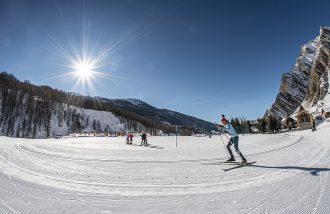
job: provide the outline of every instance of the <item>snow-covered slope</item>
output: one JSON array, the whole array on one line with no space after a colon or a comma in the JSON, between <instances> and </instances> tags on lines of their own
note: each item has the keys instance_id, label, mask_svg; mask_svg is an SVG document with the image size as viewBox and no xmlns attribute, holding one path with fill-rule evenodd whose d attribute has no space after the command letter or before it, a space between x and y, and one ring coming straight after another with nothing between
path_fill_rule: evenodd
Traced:
<instances>
[{"instance_id":1,"label":"snow-covered slope","mask_svg":"<svg viewBox=\"0 0 330 214\"><path fill-rule=\"evenodd\" d=\"M16 137L38 138L53 137L60 135L68 135L72 133L91 132L124 132L128 130L143 131L148 130L141 123L116 116L112 112L92 110L57 102L44 100L36 96L32 96L19 90L0 90L0 135Z\"/></svg>"},{"instance_id":2,"label":"snow-covered slope","mask_svg":"<svg viewBox=\"0 0 330 214\"><path fill-rule=\"evenodd\" d=\"M121 120L112 113L103 111L98 111L87 109L79 108L74 106L70 106L65 104L57 105L56 110L53 112L51 120L51 130L52 136L61 135L67 135L75 132L74 127L76 122L81 126L80 130L75 131L78 132L93 132L94 130L99 132L104 131L116 132L121 131L121 132L125 131L125 125L124 120ZM65 120L64 115L68 115L69 119Z\"/></svg>"},{"instance_id":3,"label":"snow-covered slope","mask_svg":"<svg viewBox=\"0 0 330 214\"><path fill-rule=\"evenodd\" d=\"M249 161L258 161L250 167L239 168L234 164L226 164L222 162L227 158L220 137L178 137L178 147L175 146L175 137L149 137L147 141L154 146L148 147L125 145L125 138L103 138L99 137L51 139L34 140L30 139L0 137L0 213L169 213L228 213L232 214L243 213L309 213L330 214L330 145L328 140L330 136L330 124L325 124L322 128L318 127L318 132L303 131L276 135L248 135L240 136L240 148ZM132 143L139 144L141 138L135 137Z\"/></svg>"},{"instance_id":4,"label":"snow-covered slope","mask_svg":"<svg viewBox=\"0 0 330 214\"><path fill-rule=\"evenodd\" d=\"M145 103L141 101L141 100L133 98L126 98L128 99L124 99L134 105L140 105Z\"/></svg>"}]
</instances>

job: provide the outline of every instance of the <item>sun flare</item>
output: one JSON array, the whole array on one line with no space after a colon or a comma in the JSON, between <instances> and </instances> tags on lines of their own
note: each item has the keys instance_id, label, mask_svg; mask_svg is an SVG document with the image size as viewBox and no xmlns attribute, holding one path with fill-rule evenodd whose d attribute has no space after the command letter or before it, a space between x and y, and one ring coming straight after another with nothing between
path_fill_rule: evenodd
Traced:
<instances>
[{"instance_id":1,"label":"sun flare","mask_svg":"<svg viewBox=\"0 0 330 214\"><path fill-rule=\"evenodd\" d=\"M94 67L92 63L86 62L75 62L73 68L75 71L76 75L80 78L84 80L88 80L92 77L93 73L93 71Z\"/></svg>"},{"instance_id":2,"label":"sun flare","mask_svg":"<svg viewBox=\"0 0 330 214\"><path fill-rule=\"evenodd\" d=\"M89 30L84 28L82 35L81 45L77 47L76 42L69 41L67 47L54 39L55 38L50 37L50 42L61 58L58 64L66 69L63 74L53 77L54 78L58 78L69 77L65 79L70 82L71 89L68 90L73 93L71 93L69 101L74 93L79 93L79 94L96 96L96 88L102 86L101 80L108 79L114 81L115 78L120 79L119 76L110 75L110 71L114 62L110 58L117 50L119 45L125 38L118 41L113 44L106 44L101 48L96 45L90 44ZM82 26L86 26L84 22Z\"/></svg>"}]
</instances>

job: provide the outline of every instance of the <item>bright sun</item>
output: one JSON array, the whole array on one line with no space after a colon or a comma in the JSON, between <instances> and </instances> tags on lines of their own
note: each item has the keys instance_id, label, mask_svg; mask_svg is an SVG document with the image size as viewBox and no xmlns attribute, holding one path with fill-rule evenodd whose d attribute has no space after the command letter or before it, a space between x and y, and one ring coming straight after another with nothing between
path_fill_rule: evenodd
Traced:
<instances>
[{"instance_id":1,"label":"bright sun","mask_svg":"<svg viewBox=\"0 0 330 214\"><path fill-rule=\"evenodd\" d=\"M113 76L107 73L100 72L100 68L110 65L108 57L112 54L112 49L117 45L109 44L104 48L100 49L95 49L90 45L88 40L89 36L89 32L84 31L82 37L82 43L81 47L75 47L71 41L71 48L73 49L68 50L58 42L54 40L54 47L64 59L60 65L68 69L65 74L57 76L61 78L66 76L70 77L68 81L74 82L70 91L75 92L79 92L85 95L90 94L96 95L96 89L95 84L99 78L106 79L104 78L113 80Z\"/></svg>"},{"instance_id":2,"label":"bright sun","mask_svg":"<svg viewBox=\"0 0 330 214\"><path fill-rule=\"evenodd\" d=\"M93 64L86 62L76 62L73 67L77 76L83 80L89 80L91 77L93 73L93 68L94 68Z\"/></svg>"}]
</instances>

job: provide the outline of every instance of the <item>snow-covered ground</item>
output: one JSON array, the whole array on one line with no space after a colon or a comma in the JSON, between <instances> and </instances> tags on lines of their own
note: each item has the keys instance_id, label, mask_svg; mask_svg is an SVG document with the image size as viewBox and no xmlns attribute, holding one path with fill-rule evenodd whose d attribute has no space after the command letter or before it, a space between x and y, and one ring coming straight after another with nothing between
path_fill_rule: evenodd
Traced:
<instances>
[{"instance_id":1,"label":"snow-covered ground","mask_svg":"<svg viewBox=\"0 0 330 214\"><path fill-rule=\"evenodd\" d=\"M257 161L252 167L232 168L237 165L221 163L226 159L226 153L219 136L207 137L178 137L178 147L175 146L175 137L148 137L151 148L125 144L125 138L103 137L90 137L37 140L0 137L0 213L181 213L321 213L330 214L330 176L328 176L330 168L330 126L325 126L316 132L306 131L275 135L250 135L240 136L240 149L250 162ZM132 143L139 144L141 138L135 137Z\"/></svg>"}]
</instances>

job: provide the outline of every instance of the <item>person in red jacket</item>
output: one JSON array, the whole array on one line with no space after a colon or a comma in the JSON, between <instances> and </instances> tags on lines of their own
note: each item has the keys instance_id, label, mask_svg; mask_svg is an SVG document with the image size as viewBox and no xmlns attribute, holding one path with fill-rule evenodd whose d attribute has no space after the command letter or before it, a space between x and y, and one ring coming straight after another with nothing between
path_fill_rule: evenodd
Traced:
<instances>
[{"instance_id":1,"label":"person in red jacket","mask_svg":"<svg viewBox=\"0 0 330 214\"><path fill-rule=\"evenodd\" d=\"M133 136L133 134L132 133L128 133L126 141L126 144L132 144Z\"/></svg>"}]
</instances>

